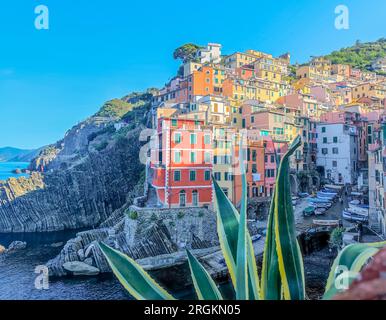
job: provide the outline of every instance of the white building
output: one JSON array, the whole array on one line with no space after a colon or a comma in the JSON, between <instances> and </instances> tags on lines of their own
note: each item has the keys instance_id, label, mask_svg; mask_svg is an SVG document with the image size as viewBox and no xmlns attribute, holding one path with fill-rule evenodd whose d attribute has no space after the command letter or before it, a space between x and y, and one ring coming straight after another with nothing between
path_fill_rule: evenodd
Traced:
<instances>
[{"instance_id":1,"label":"white building","mask_svg":"<svg viewBox=\"0 0 386 320\"><path fill-rule=\"evenodd\" d=\"M372 133L373 139L373 143L369 145L368 158L369 186L369 224L372 229L386 238L386 205L385 194L386 174L385 176L386 162L385 152L386 150L386 143L384 133L386 133L386 126L383 124L380 128L374 129Z\"/></svg>"},{"instance_id":2,"label":"white building","mask_svg":"<svg viewBox=\"0 0 386 320\"><path fill-rule=\"evenodd\" d=\"M324 174L324 178L328 179L337 184L352 184L356 183L358 171L358 166L357 162L358 156L358 148L357 127L338 123L322 123L317 125L317 166Z\"/></svg>"},{"instance_id":3,"label":"white building","mask_svg":"<svg viewBox=\"0 0 386 320\"><path fill-rule=\"evenodd\" d=\"M203 64L212 62L215 63L219 63L221 60L221 50L222 46L221 44L213 43L208 43L208 44L206 48L202 48L197 51L196 56L200 61Z\"/></svg>"},{"instance_id":4,"label":"white building","mask_svg":"<svg viewBox=\"0 0 386 320\"><path fill-rule=\"evenodd\" d=\"M376 71L379 71L386 72L386 57L382 57L384 58L379 58L375 60L372 64L372 69Z\"/></svg>"}]
</instances>

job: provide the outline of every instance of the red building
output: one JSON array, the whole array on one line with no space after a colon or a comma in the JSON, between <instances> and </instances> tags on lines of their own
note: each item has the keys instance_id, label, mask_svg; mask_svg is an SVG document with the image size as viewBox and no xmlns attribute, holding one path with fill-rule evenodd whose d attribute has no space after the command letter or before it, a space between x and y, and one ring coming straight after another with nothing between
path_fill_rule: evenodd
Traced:
<instances>
[{"instance_id":1,"label":"red building","mask_svg":"<svg viewBox=\"0 0 386 320\"><path fill-rule=\"evenodd\" d=\"M165 207L200 207L212 204L212 183L211 179L212 169L212 141L211 131L202 129L203 121L185 119L169 118L160 118L158 121L158 148L152 151L151 159L152 179L152 185L156 190L159 202Z\"/></svg>"}]
</instances>

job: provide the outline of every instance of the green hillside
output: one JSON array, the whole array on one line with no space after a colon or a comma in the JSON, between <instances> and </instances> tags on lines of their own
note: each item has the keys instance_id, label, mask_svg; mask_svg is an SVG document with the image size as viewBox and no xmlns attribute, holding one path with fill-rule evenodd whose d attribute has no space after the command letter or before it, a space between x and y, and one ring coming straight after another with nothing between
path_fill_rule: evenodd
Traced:
<instances>
[{"instance_id":1,"label":"green hillside","mask_svg":"<svg viewBox=\"0 0 386 320\"><path fill-rule=\"evenodd\" d=\"M325 57L331 60L333 64L348 64L353 67L361 69L362 71L371 70L371 66L372 62L378 58L386 56L386 38L382 38L378 40L379 41L362 43L358 41L355 45L347 48L343 48L338 51L335 51Z\"/></svg>"}]
</instances>

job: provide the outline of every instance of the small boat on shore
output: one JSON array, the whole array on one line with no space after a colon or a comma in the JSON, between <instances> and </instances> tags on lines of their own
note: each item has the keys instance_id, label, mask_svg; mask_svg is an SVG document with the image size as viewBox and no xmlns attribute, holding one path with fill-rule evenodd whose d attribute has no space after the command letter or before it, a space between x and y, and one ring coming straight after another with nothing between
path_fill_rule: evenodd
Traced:
<instances>
[{"instance_id":1,"label":"small boat on shore","mask_svg":"<svg viewBox=\"0 0 386 320\"><path fill-rule=\"evenodd\" d=\"M349 209L343 211L343 218L350 221L359 222L368 222L369 216L368 218L368 214L365 215L357 212L354 212Z\"/></svg>"},{"instance_id":2,"label":"small boat on shore","mask_svg":"<svg viewBox=\"0 0 386 320\"><path fill-rule=\"evenodd\" d=\"M307 200L310 202L319 203L330 203L329 199L325 198L311 197L310 196Z\"/></svg>"},{"instance_id":3,"label":"small boat on shore","mask_svg":"<svg viewBox=\"0 0 386 320\"><path fill-rule=\"evenodd\" d=\"M315 207L311 206L307 207L303 210L303 216L305 217L309 217L315 214Z\"/></svg>"}]
</instances>

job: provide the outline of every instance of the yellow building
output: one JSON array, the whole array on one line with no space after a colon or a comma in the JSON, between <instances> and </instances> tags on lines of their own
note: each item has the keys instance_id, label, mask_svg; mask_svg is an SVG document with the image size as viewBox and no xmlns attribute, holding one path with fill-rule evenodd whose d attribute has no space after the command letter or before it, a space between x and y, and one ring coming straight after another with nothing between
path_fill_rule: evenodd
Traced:
<instances>
[{"instance_id":1,"label":"yellow building","mask_svg":"<svg viewBox=\"0 0 386 320\"><path fill-rule=\"evenodd\" d=\"M224 61L225 67L229 68L234 69L241 67L245 65L252 64L258 57L254 55L246 53L237 52L227 57L226 57Z\"/></svg>"},{"instance_id":2,"label":"yellow building","mask_svg":"<svg viewBox=\"0 0 386 320\"><path fill-rule=\"evenodd\" d=\"M364 83L362 84L357 86L352 89L352 98L353 100L357 100L364 97L369 98L375 97L376 98L383 99L386 97L386 93L385 89L382 85L374 83Z\"/></svg>"},{"instance_id":3,"label":"yellow building","mask_svg":"<svg viewBox=\"0 0 386 320\"><path fill-rule=\"evenodd\" d=\"M273 82L278 83L282 83L284 77L288 76L288 64L284 62L284 61L280 59L270 58L265 57L259 59L255 61L254 65L255 75L260 78Z\"/></svg>"}]
</instances>

